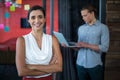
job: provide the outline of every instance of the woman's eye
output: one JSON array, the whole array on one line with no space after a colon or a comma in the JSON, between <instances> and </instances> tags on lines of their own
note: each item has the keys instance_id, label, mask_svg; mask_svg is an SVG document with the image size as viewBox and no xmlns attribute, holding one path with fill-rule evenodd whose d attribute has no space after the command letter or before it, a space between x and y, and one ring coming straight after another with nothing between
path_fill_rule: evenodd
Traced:
<instances>
[{"instance_id":1,"label":"woman's eye","mask_svg":"<svg viewBox=\"0 0 120 80\"><path fill-rule=\"evenodd\" d=\"M44 17L41 15L37 16L41 19Z\"/></svg>"},{"instance_id":2,"label":"woman's eye","mask_svg":"<svg viewBox=\"0 0 120 80\"><path fill-rule=\"evenodd\" d=\"M31 17L32 20L36 19L34 18L39 18L40 19L45 18L41 15L38 15L38 17L32 16Z\"/></svg>"},{"instance_id":3,"label":"woman's eye","mask_svg":"<svg viewBox=\"0 0 120 80\"><path fill-rule=\"evenodd\" d=\"M35 19L35 16L32 16L31 19Z\"/></svg>"}]
</instances>

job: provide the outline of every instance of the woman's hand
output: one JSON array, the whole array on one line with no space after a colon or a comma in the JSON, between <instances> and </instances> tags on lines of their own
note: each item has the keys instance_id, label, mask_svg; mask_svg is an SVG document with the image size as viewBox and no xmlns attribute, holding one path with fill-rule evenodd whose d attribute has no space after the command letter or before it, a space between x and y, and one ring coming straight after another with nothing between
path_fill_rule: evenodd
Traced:
<instances>
[{"instance_id":1,"label":"woman's hand","mask_svg":"<svg viewBox=\"0 0 120 80\"><path fill-rule=\"evenodd\" d=\"M30 64L27 64L27 67L30 69L35 70L35 69L34 65Z\"/></svg>"},{"instance_id":2,"label":"woman's hand","mask_svg":"<svg viewBox=\"0 0 120 80\"><path fill-rule=\"evenodd\" d=\"M55 64L59 61L57 61L57 57L54 55L51 60L50 63L51 64Z\"/></svg>"}]
</instances>

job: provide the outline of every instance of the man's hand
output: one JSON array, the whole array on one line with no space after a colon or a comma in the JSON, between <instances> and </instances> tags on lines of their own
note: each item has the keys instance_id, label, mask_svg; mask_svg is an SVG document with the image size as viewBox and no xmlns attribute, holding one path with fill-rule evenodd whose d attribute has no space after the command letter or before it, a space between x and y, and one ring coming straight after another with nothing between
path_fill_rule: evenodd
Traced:
<instances>
[{"instance_id":1,"label":"man's hand","mask_svg":"<svg viewBox=\"0 0 120 80\"><path fill-rule=\"evenodd\" d=\"M78 42L77 45L79 47L87 48L89 44L84 42Z\"/></svg>"},{"instance_id":2,"label":"man's hand","mask_svg":"<svg viewBox=\"0 0 120 80\"><path fill-rule=\"evenodd\" d=\"M68 47L63 43L60 45L63 47Z\"/></svg>"}]
</instances>

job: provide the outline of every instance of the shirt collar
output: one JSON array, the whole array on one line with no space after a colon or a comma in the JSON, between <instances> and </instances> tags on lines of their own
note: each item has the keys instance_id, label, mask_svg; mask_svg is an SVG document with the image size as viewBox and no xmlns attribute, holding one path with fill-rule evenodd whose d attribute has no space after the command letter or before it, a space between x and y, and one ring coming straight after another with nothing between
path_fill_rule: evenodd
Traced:
<instances>
[{"instance_id":1,"label":"shirt collar","mask_svg":"<svg viewBox=\"0 0 120 80\"><path fill-rule=\"evenodd\" d=\"M86 23L86 25L90 26L94 26L92 25L97 26L98 26L100 22L101 21L97 20L96 21L94 24L90 25Z\"/></svg>"}]
</instances>

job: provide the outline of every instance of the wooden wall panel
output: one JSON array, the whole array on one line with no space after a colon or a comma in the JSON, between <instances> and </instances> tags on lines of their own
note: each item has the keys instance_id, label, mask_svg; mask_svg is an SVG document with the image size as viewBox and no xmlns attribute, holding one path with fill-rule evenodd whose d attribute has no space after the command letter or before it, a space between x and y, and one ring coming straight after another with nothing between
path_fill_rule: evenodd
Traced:
<instances>
[{"instance_id":1,"label":"wooden wall panel","mask_svg":"<svg viewBox=\"0 0 120 80\"><path fill-rule=\"evenodd\" d=\"M119 78L120 72L120 0L107 0L106 3L107 1L106 5L107 9L106 7L106 22L109 27L110 31L110 47L108 52L106 56L105 72L105 80L120 80L120 76Z\"/></svg>"}]
</instances>

